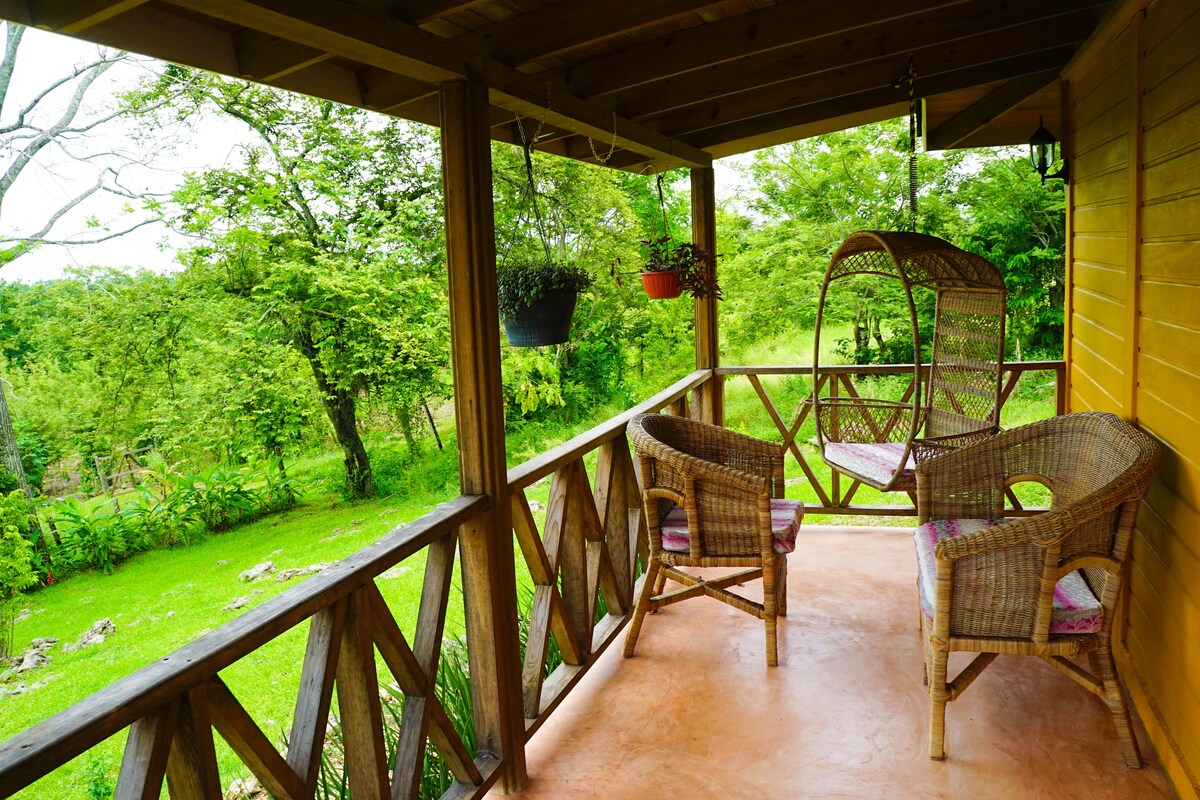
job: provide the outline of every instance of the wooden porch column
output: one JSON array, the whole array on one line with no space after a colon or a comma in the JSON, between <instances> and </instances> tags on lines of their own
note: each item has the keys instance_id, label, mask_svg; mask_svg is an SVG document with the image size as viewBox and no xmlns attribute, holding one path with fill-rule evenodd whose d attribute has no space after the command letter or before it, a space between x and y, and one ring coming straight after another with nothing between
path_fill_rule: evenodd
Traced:
<instances>
[{"instance_id":1,"label":"wooden porch column","mask_svg":"<svg viewBox=\"0 0 1200 800\"><path fill-rule=\"evenodd\" d=\"M487 513L463 527L459 539L477 748L504 759L496 789L502 792L518 792L527 782L524 749L524 721L517 624L514 550L507 487L498 318L487 88L479 79L446 84L441 91L441 127L452 346L461 489L464 494L485 494L493 500Z\"/></svg>"},{"instance_id":2,"label":"wooden porch column","mask_svg":"<svg viewBox=\"0 0 1200 800\"><path fill-rule=\"evenodd\" d=\"M711 267L715 273L716 235L715 212L715 183L714 170L710 167L691 169L691 200L693 241L709 254ZM719 363L718 309L716 297L695 300L694 324L697 369L715 369ZM693 415L696 419L723 426L724 406L723 378L715 377L696 390Z\"/></svg>"}]
</instances>

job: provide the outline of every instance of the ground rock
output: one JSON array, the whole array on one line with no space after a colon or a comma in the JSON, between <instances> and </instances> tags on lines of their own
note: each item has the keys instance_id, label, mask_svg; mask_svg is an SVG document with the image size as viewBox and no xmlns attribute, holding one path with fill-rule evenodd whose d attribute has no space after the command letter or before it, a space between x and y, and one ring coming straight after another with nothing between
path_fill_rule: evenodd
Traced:
<instances>
[{"instance_id":1,"label":"ground rock","mask_svg":"<svg viewBox=\"0 0 1200 800\"><path fill-rule=\"evenodd\" d=\"M284 582L294 578L314 574L327 568L328 564L319 563L303 568L291 568L280 571L276 576L276 582Z\"/></svg>"},{"instance_id":2,"label":"ground rock","mask_svg":"<svg viewBox=\"0 0 1200 800\"><path fill-rule=\"evenodd\" d=\"M224 796L225 800L269 800L270 796L255 777L235 780L231 783Z\"/></svg>"},{"instance_id":3,"label":"ground rock","mask_svg":"<svg viewBox=\"0 0 1200 800\"><path fill-rule=\"evenodd\" d=\"M73 644L64 645L63 651L69 653L83 648L101 644L105 641L106 636L115 633L115 625L110 618L104 618L98 621Z\"/></svg>"},{"instance_id":4,"label":"ground rock","mask_svg":"<svg viewBox=\"0 0 1200 800\"><path fill-rule=\"evenodd\" d=\"M274 572L275 566L270 560L256 565L248 570L240 573L239 579L245 582L251 582L259 580Z\"/></svg>"},{"instance_id":5,"label":"ground rock","mask_svg":"<svg viewBox=\"0 0 1200 800\"><path fill-rule=\"evenodd\" d=\"M263 589L255 589L250 595L238 597L231 600L229 604L222 608L223 611L234 611L240 609L250 602L253 597L263 593Z\"/></svg>"}]
</instances>

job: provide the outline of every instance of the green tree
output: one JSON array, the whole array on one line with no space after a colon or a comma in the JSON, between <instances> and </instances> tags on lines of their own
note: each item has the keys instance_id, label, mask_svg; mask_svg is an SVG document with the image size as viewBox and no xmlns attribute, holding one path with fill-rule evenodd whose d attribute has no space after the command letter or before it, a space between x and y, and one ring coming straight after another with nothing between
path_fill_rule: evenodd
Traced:
<instances>
[{"instance_id":1,"label":"green tree","mask_svg":"<svg viewBox=\"0 0 1200 800\"><path fill-rule=\"evenodd\" d=\"M348 496L365 497L375 494L369 459L359 431L358 405L369 392L384 392L389 401L410 408L428 396L442 392L448 353L436 142L431 130L397 120L382 120L360 111L210 76L204 83L202 101L245 124L254 139L242 149L241 163L188 176L175 195L173 224L200 241L182 256L194 290L217 289L244 299L262 341L284 344L304 357L343 455Z\"/></svg>"}]
</instances>

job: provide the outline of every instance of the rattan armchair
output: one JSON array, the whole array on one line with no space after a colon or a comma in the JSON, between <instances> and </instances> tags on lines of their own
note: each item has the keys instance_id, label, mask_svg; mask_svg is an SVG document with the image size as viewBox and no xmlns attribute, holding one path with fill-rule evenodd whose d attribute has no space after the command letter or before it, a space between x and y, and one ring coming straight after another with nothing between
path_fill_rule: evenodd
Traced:
<instances>
[{"instance_id":1,"label":"rattan armchair","mask_svg":"<svg viewBox=\"0 0 1200 800\"><path fill-rule=\"evenodd\" d=\"M944 758L945 708L1000 654L1037 656L1102 699L1111 712L1128 767L1139 767L1141 761L1111 649L1113 620L1128 561L1136 514L1159 462L1159 448L1152 438L1109 413L1082 413L1060 416L1007 431L975 444L916 466L920 525L916 532L926 676L931 701L930 758ZM1049 512L1003 522L1005 492L1014 482L1042 482L1053 494ZM947 680L947 660L954 650L980 653L952 682ZM1089 656L1090 672L1071 659L1086 652Z\"/></svg>"},{"instance_id":2,"label":"rattan armchair","mask_svg":"<svg viewBox=\"0 0 1200 800\"><path fill-rule=\"evenodd\" d=\"M766 628L766 654L769 667L777 664L776 618L786 614L786 554L794 549L803 511L801 502L782 500L784 486L782 447L701 422L673 416L651 414L635 417L627 428L638 455L649 534L649 564L625 644L624 656L633 655L645 613L697 596L710 596L763 620ZM729 587L762 578L764 600L761 604L728 591ZM678 567L723 567L744 568L733 574L707 580L682 571ZM681 584L684 588L664 593L667 577Z\"/></svg>"}]
</instances>

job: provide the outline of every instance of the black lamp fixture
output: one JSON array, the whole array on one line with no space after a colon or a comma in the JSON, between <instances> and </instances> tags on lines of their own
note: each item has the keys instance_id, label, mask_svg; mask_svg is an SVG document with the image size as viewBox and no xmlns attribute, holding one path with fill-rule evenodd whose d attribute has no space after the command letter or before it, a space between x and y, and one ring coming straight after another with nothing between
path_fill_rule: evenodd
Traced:
<instances>
[{"instance_id":1,"label":"black lamp fixture","mask_svg":"<svg viewBox=\"0 0 1200 800\"><path fill-rule=\"evenodd\" d=\"M1054 173L1047 174L1050 167L1057 158L1057 140L1044 126L1044 118L1039 115L1039 126L1029 140L1031 164L1042 178L1043 186L1048 178L1059 178L1065 181L1068 180L1068 167L1065 157L1061 169Z\"/></svg>"}]
</instances>

